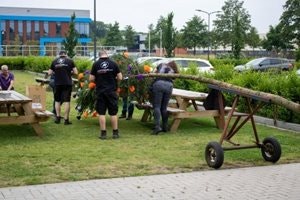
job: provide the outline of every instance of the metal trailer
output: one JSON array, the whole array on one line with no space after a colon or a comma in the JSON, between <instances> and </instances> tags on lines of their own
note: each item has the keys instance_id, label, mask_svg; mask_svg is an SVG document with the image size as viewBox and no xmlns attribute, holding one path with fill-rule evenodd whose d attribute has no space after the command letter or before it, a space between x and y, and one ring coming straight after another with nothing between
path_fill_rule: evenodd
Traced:
<instances>
[{"instance_id":1,"label":"metal trailer","mask_svg":"<svg viewBox=\"0 0 300 200\"><path fill-rule=\"evenodd\" d=\"M208 84L208 86L215 95L214 98L217 99L214 106L219 108L220 114L220 118L221 124L223 128L221 136L219 142L213 141L209 142L206 147L205 152L205 158L208 165L213 168L217 169L221 167L224 161L224 151L230 150L234 150L250 148L261 148L262 157L267 161L275 163L280 159L281 155L281 147L279 143L276 139L272 137L268 137L264 139L260 142L257 131L254 119L254 114L265 105L271 103L271 98L263 98L260 96L246 94L240 91L235 89L227 88L217 85ZM231 141L231 140L238 132L250 119L253 130L253 134L255 139L254 144L248 145L243 145L237 144ZM224 98L222 92L227 92L233 94L234 98L232 104L232 108L225 118L224 102ZM246 105L248 109L248 113L239 113L235 112L238 104L243 97L246 101ZM227 147L222 147L224 140L233 146ZM258 101L256 105L252 105L250 102L254 100ZM230 123L232 119L236 118L234 122Z\"/></svg>"}]
</instances>

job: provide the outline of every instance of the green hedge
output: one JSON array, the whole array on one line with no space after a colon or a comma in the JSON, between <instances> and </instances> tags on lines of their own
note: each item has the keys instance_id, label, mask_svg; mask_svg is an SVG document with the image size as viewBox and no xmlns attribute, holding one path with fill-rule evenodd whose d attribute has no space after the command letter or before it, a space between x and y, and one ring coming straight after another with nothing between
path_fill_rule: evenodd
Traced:
<instances>
[{"instance_id":1,"label":"green hedge","mask_svg":"<svg viewBox=\"0 0 300 200\"><path fill-rule=\"evenodd\" d=\"M300 103L300 77L297 76L295 72L296 68L300 67L300 62L295 62L295 68L293 71L277 73L279 72L252 72L238 73L233 70L233 67L239 64L243 64L247 62L247 59L237 60L231 59L214 59L210 60L216 69L214 74L199 74L195 66L190 66L190 69L182 73L205 76L218 80L227 82L247 88L279 95L292 101ZM7 64L11 70L26 70L38 72L49 69L49 68L54 57L0 57L0 65ZM259 113L261 116L272 117L289 122L300 123L300 114L291 112L291 111L279 106L269 105L262 108ZM175 79L175 87L196 91L208 92L207 85L196 81L180 79ZM83 72L86 70L90 70L92 65L92 61L76 58L74 60L79 72ZM227 102L232 102L233 96L225 93ZM240 112L245 110L245 104L240 104L239 108Z\"/></svg>"},{"instance_id":2,"label":"green hedge","mask_svg":"<svg viewBox=\"0 0 300 200\"><path fill-rule=\"evenodd\" d=\"M0 57L0 66L5 64L8 65L9 69L12 70L25 70L37 72L41 72L44 70L48 70L54 57L46 57L48 56L39 57L31 56L25 57L19 56L21 57ZM90 69L92 65L92 61L90 61L86 59L82 59L76 58L74 61L79 71L79 72L83 72L87 69Z\"/></svg>"}]
</instances>

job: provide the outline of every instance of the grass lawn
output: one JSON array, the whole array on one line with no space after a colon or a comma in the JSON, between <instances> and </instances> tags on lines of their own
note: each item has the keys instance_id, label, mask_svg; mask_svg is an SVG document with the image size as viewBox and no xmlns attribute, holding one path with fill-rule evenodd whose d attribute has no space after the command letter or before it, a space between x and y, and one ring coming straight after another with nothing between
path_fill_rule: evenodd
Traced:
<instances>
[{"instance_id":1,"label":"grass lawn","mask_svg":"<svg viewBox=\"0 0 300 200\"><path fill-rule=\"evenodd\" d=\"M54 124L52 119L41 124L45 133L43 138L37 137L31 127L27 125L9 125L0 127L0 187L82 180L104 178L158 174L207 170L212 170L207 166L204 156L204 151L208 142L219 140L221 133L215 126L214 120L210 118L192 119L183 120L176 133L167 133L156 136L151 135L152 122L146 123L140 122L142 112L135 109L133 120L127 121L123 119L119 120L120 139L114 140L110 138L104 141L98 139L99 131L98 119L90 117L76 120L75 102L72 102L71 117L72 125ZM268 136L273 136L280 142L282 149L282 157L276 164L300 162L300 134L257 125L260 140ZM233 151L225 151L225 157L222 169L227 168L264 165L273 165L263 160L260 149L245 149ZM35 75L30 73L15 71L16 90L25 94L25 85L36 84L34 79ZM247 124L232 140L242 144L252 144L253 138L251 125ZM52 111L52 92L47 92L47 109ZM110 137L112 131L108 123L108 133Z\"/></svg>"}]
</instances>

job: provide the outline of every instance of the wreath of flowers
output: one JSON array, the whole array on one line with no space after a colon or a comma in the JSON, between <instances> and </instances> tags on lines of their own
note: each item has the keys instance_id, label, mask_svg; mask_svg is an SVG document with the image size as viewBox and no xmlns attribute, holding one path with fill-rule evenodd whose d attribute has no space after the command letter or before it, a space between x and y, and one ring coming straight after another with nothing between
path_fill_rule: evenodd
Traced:
<instances>
[{"instance_id":1,"label":"wreath of flowers","mask_svg":"<svg viewBox=\"0 0 300 200\"><path fill-rule=\"evenodd\" d=\"M139 104L145 103L149 101L149 87L152 82L152 78L144 78L143 74L152 72L152 67L149 65L139 65L124 53L125 54L116 54L109 58L117 63L123 76L123 80L118 84L117 92L120 97L130 97L130 101L135 101ZM81 115L85 118L89 116L96 117L97 113L95 110L95 105L96 97L95 90L96 86L94 82L89 82L89 77L90 71L86 70L85 72L78 74L78 78L76 97L76 101L77 119L81 119Z\"/></svg>"}]
</instances>

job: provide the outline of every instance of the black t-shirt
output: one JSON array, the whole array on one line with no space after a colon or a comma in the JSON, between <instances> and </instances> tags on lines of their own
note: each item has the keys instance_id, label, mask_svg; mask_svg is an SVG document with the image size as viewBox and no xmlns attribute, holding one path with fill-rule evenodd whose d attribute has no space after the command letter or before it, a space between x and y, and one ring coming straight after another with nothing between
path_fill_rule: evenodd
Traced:
<instances>
[{"instance_id":1,"label":"black t-shirt","mask_svg":"<svg viewBox=\"0 0 300 200\"><path fill-rule=\"evenodd\" d=\"M51 66L51 70L53 70L55 74L55 85L72 85L72 76L71 78L73 68L75 68L75 64L74 61L67 57L63 56L62 56L58 58L57 58L52 62Z\"/></svg>"},{"instance_id":2,"label":"black t-shirt","mask_svg":"<svg viewBox=\"0 0 300 200\"><path fill-rule=\"evenodd\" d=\"M100 59L95 62L92 67L91 74L95 76L96 87L97 93L109 92L116 91L117 87L117 82L116 77L119 72L120 74L120 70L117 64L113 61L107 58L103 59L104 58Z\"/></svg>"}]
</instances>

